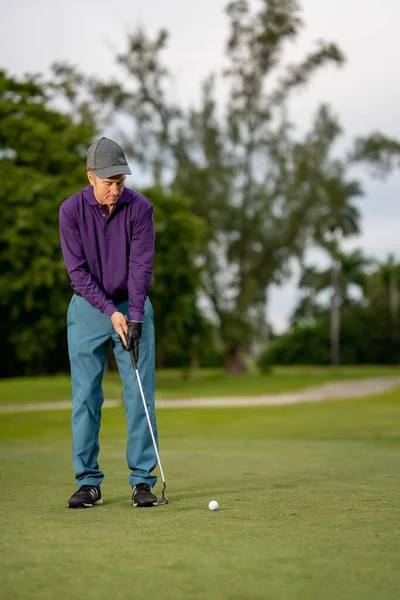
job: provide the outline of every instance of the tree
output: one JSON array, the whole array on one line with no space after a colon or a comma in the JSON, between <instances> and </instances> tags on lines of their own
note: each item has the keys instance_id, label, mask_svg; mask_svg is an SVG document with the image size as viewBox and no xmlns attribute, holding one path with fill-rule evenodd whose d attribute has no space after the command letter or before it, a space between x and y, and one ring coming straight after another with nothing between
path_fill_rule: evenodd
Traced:
<instances>
[{"instance_id":1,"label":"tree","mask_svg":"<svg viewBox=\"0 0 400 600\"><path fill-rule=\"evenodd\" d=\"M60 92L71 89L57 81L49 83L38 77L27 77L19 80L0 71L0 199L5 207L0 234L0 293L2 352L0 377L27 374L52 373L69 368L66 338L66 313L71 294L70 282L62 257L59 238L58 212L61 202L87 184L85 164L87 150L95 133L95 124L84 104L76 103L76 97L71 91L71 99L74 104L74 117L54 109L51 104ZM191 213L189 200L175 195L165 195L159 188L145 190L154 206L156 234L156 255L152 295L156 315L158 363L162 363L163 357L179 358L180 364L189 364L208 328L195 305L200 269L194 263L203 231L202 222Z\"/></svg>"},{"instance_id":2,"label":"tree","mask_svg":"<svg viewBox=\"0 0 400 600\"><path fill-rule=\"evenodd\" d=\"M331 260L330 273L325 273L325 287L331 286L332 291L331 300L330 323L331 355L331 365L338 365L340 361L340 308L341 304L340 273L341 264L338 259L342 239L359 234L360 213L358 209L353 203L353 199L363 195L361 184L356 180L349 179L348 174L349 165L347 160L331 159L331 153L332 145L341 133L340 125L327 107L322 107L316 119L316 130L330 132L326 137L330 140L329 144L321 145L320 166L318 177L318 184L322 196L325 196L328 200L325 211L321 213L316 227L315 243L329 253Z\"/></svg>"},{"instance_id":3,"label":"tree","mask_svg":"<svg viewBox=\"0 0 400 600\"><path fill-rule=\"evenodd\" d=\"M39 77L14 78L0 71L0 202L8 209L3 211L0 235L0 293L2 349L0 377L24 373L53 372L67 367L68 359L66 350L65 315L70 294L69 280L63 264L59 241L58 222L59 204L85 183L84 152L94 133L94 122L78 112L73 116L59 112L50 106L53 96L51 86Z\"/></svg>"},{"instance_id":4,"label":"tree","mask_svg":"<svg viewBox=\"0 0 400 600\"><path fill-rule=\"evenodd\" d=\"M316 303L316 298L320 292L331 289L330 308L330 333L331 355L331 364L336 365L340 364L340 314L343 307L351 304L350 288L356 286L364 295L367 287L368 277L366 271L367 267L371 265L371 260L363 255L362 251L358 249L346 254L341 252L332 246L331 251L332 266L324 271L311 266L304 269L299 286L308 289L308 295L303 299L307 301L306 310L311 302L316 311L316 315L320 315L324 312L320 304ZM300 310L305 306L301 302L293 315L303 317L305 313ZM310 326L315 325L315 320L307 319L306 324ZM291 319L296 322L300 319Z\"/></svg>"},{"instance_id":5,"label":"tree","mask_svg":"<svg viewBox=\"0 0 400 600\"><path fill-rule=\"evenodd\" d=\"M400 272L400 265L396 260L393 254L390 254L385 262L377 263L374 271L367 280L367 296L372 305L377 306L384 306L389 304L393 328L398 328L399 316L399 294Z\"/></svg>"},{"instance_id":6,"label":"tree","mask_svg":"<svg viewBox=\"0 0 400 600\"><path fill-rule=\"evenodd\" d=\"M364 306L359 303L352 303L343 308L341 316L341 364L398 364L400 359L400 336L398 331L394 331L391 322L391 315L388 307ZM325 313L318 318L315 325L311 327L302 327L295 325L290 331L275 339L266 353L260 356L258 364L261 369L275 364L280 365L306 364L315 365L327 365L331 363L329 324L329 314Z\"/></svg>"},{"instance_id":7,"label":"tree","mask_svg":"<svg viewBox=\"0 0 400 600\"><path fill-rule=\"evenodd\" d=\"M291 323L300 323L309 326L313 325L315 322L315 316L320 313L321 309L320 305L316 302L316 297L319 292L327 287L327 282L325 281L324 274L315 267L313 266L303 266L302 274L299 281L299 286L300 290L304 290L304 294L301 298L291 317Z\"/></svg>"},{"instance_id":8,"label":"tree","mask_svg":"<svg viewBox=\"0 0 400 600\"><path fill-rule=\"evenodd\" d=\"M190 200L173 194L166 194L159 188L152 188L142 191L150 199L154 207L155 231L156 235L155 250L155 263L150 293L155 315L155 323L157 340L156 351L157 366L161 367L175 362L181 366L189 366L199 353L202 340L208 334L207 325L200 313L196 302L201 270L196 264L196 258L204 230L202 221L190 212Z\"/></svg>"},{"instance_id":9,"label":"tree","mask_svg":"<svg viewBox=\"0 0 400 600\"><path fill-rule=\"evenodd\" d=\"M296 143L290 136L290 126L285 113L285 106L292 91L309 81L315 72L329 63L342 64L342 54L334 44L319 43L303 61L285 68L273 90L266 82L273 79L282 61L285 44L297 38L302 26L298 4L291 0L263 0L257 13L252 13L248 2L241 0L227 4L230 27L227 52L230 65L225 74L230 87L230 100L223 116L218 118L213 76L204 83L202 104L199 110L185 111L167 101L165 82L168 73L159 57L167 41L167 32L161 32L152 42L141 30L130 37L127 51L117 58L126 73L125 82L88 82L91 91L101 104L134 117L135 142L131 147L137 158L151 168L155 180L165 184L168 180L173 189L194 200L193 211L206 222L207 228L201 255L204 262L203 286L220 324L220 333L225 349L226 365L229 372L241 372L245 368L242 352L248 348L254 333L251 314L263 307L268 286L280 278L284 266L292 254L300 251L305 241L304 230L310 223L320 200L309 188L310 170L314 157L307 151L305 143Z\"/></svg>"},{"instance_id":10,"label":"tree","mask_svg":"<svg viewBox=\"0 0 400 600\"><path fill-rule=\"evenodd\" d=\"M334 367L340 364L340 314L341 308L344 304L349 302L348 289L349 285L356 285L364 292L366 283L366 276L363 269L368 265L370 261L362 256L361 251L357 250L350 254L345 255L337 251L331 254L332 259L331 274L331 317L330 321L331 351L331 363Z\"/></svg>"},{"instance_id":11,"label":"tree","mask_svg":"<svg viewBox=\"0 0 400 600\"><path fill-rule=\"evenodd\" d=\"M300 11L296 2L262 2L259 12L252 14L249 3L241 1L228 3L227 12L230 19L230 34L227 45L228 67L225 74L230 90L228 103L223 118L219 118L212 79L206 82L201 109L191 114L191 164L187 165L185 156L177 172L175 184L198 198L203 191L194 189L196 179L200 181L198 170L206 184L207 203L196 204L213 216L206 254L206 289L220 322L221 336L225 344L228 372L241 372L244 368L242 356L254 334L251 315L256 307L264 304L267 291L271 284L280 280L291 256L302 251L306 239L305 232L312 223L317 194L309 193L311 162L304 142L297 143L290 135L290 125L284 112L292 90L310 80L317 69L330 62L340 64L344 58L336 46L322 43L301 62L286 69L276 85L270 83L282 62L285 43L296 38L301 28ZM195 155L203 157L193 165Z\"/></svg>"},{"instance_id":12,"label":"tree","mask_svg":"<svg viewBox=\"0 0 400 600\"><path fill-rule=\"evenodd\" d=\"M206 233L199 256L204 265L202 285L218 320L228 373L241 373L245 368L243 354L249 347L254 335L253 314L261 311L271 284L281 281L286 275L289 262L293 256L301 257L306 245L323 237L328 222L337 230L337 216L358 216L351 199L359 194L359 184L347 177L346 162L364 160L376 164L392 164L397 151L396 143L386 138L360 139L350 154L340 162L331 158L332 147L340 133L339 125L326 105L319 108L309 133L300 139L288 117L288 105L291 95L300 87L309 83L316 72L330 64L341 65L345 59L336 44L318 42L312 52L294 65L285 65L285 47L298 38L302 26L300 6L295 0L260 0L255 11L247 0L234 0L226 6L230 27L226 50L228 64L224 74L228 87L228 100L225 106L219 105L216 98L216 77L211 75L204 81L200 106L186 110L168 99L167 89L169 74L161 58L169 35L163 30L151 40L142 29L129 36L126 51L117 57L118 66L123 69L123 77L105 81L79 77L69 66L57 65L56 72L65 88L69 81L86 83L86 93L114 123L117 115L130 119L131 154L163 188L193 199L192 211L206 222Z\"/></svg>"}]
</instances>

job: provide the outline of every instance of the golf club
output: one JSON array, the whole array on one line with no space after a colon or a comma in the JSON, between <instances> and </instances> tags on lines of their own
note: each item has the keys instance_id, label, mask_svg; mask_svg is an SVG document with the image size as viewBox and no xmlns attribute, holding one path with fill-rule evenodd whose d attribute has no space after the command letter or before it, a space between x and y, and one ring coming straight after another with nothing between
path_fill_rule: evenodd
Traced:
<instances>
[{"instance_id":1,"label":"golf club","mask_svg":"<svg viewBox=\"0 0 400 600\"><path fill-rule=\"evenodd\" d=\"M155 438L149 415L146 403L142 386L140 378L137 364L133 354L133 350L129 351L133 367L135 371L142 400L148 424L157 459L158 464L160 471L163 483L162 495L156 504L163 505L168 503L168 499L169 498L165 497L166 483Z\"/></svg>"}]
</instances>

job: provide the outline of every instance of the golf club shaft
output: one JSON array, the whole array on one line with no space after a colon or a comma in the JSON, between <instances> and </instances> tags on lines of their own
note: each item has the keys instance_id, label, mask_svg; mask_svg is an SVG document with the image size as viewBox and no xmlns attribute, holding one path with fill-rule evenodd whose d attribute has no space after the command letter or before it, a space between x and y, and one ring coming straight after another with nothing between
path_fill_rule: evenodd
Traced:
<instances>
[{"instance_id":1,"label":"golf club shaft","mask_svg":"<svg viewBox=\"0 0 400 600\"><path fill-rule=\"evenodd\" d=\"M131 350L130 354L132 362L136 375L141 396L146 416L148 424L158 463L162 479L164 486L164 490L166 485L166 484L164 475L156 442L151 422L146 403L142 386L137 365Z\"/></svg>"}]
</instances>

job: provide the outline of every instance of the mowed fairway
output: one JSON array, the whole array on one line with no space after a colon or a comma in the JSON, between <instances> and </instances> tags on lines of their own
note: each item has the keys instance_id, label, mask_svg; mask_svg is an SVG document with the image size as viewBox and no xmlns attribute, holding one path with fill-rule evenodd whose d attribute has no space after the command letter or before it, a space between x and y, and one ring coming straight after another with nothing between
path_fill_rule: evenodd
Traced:
<instances>
[{"instance_id":1,"label":"mowed fairway","mask_svg":"<svg viewBox=\"0 0 400 600\"><path fill-rule=\"evenodd\" d=\"M347 381L381 377L400 377L400 368L396 366L345 366L336 368L324 367L274 367L269 375L262 375L255 371L245 376L233 377L226 377L221 369L201 369L192 371L189 377L185 378L182 371L177 369L157 370L156 375L156 399L185 399L201 397L236 396L245 396L281 393L310 388L330 382L339 381ZM71 401L71 384L69 375L55 376L0 379L0 406L6 405L63 401ZM123 395L121 382L118 373L107 373L103 382L104 397L108 400L122 400Z\"/></svg>"},{"instance_id":2,"label":"mowed fairway","mask_svg":"<svg viewBox=\"0 0 400 600\"><path fill-rule=\"evenodd\" d=\"M269 408L159 410L158 416L162 458L168 485L169 505L152 509L132 509L125 460L125 426L122 408L104 410L100 462L106 476L103 486L104 505L86 510L67 510L66 502L74 487L70 456L69 411L0 415L1 506L0 511L0 597L7 599L74 600L148 598L170 599L375 600L399 599L400 592L400 390L375 398ZM221 509L213 513L206 508L211 498L219 501Z\"/></svg>"}]
</instances>

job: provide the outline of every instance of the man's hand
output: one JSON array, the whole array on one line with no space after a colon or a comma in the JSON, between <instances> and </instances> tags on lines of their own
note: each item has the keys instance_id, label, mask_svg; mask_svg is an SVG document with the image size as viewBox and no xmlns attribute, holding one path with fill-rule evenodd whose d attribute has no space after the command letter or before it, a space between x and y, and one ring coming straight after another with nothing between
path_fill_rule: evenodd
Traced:
<instances>
[{"instance_id":1,"label":"man's hand","mask_svg":"<svg viewBox=\"0 0 400 600\"><path fill-rule=\"evenodd\" d=\"M121 340L123 347L126 347L127 341L128 326L128 322L127 317L120 312L116 310L111 317L112 323L116 332L119 336Z\"/></svg>"},{"instance_id":2,"label":"man's hand","mask_svg":"<svg viewBox=\"0 0 400 600\"><path fill-rule=\"evenodd\" d=\"M139 345L142 332L142 322L132 321L128 321L128 329L126 339L127 340L125 346L123 343L123 347L128 351L133 351L133 356L137 365L139 358Z\"/></svg>"}]
</instances>

